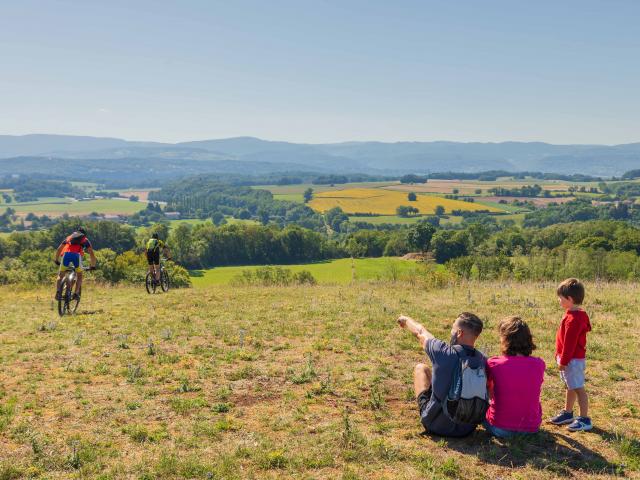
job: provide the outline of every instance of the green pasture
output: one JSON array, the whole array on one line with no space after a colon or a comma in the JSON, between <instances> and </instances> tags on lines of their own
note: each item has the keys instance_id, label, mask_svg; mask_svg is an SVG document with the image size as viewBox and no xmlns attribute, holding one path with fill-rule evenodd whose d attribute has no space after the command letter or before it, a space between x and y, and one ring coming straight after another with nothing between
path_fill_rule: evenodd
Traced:
<instances>
[{"instance_id":1,"label":"green pasture","mask_svg":"<svg viewBox=\"0 0 640 480\"><path fill-rule=\"evenodd\" d=\"M392 257L353 259L347 258L307 264L280 265L280 267L296 272L305 270L310 272L320 284L347 284L354 280L373 280L394 278L394 276L402 278L417 272L420 267L419 263ZM243 270L255 270L261 266L233 266L229 267L220 267L204 270L196 270L191 272L191 277L194 287L205 287L211 285L223 285L231 283L234 278L242 274Z\"/></svg>"}]
</instances>

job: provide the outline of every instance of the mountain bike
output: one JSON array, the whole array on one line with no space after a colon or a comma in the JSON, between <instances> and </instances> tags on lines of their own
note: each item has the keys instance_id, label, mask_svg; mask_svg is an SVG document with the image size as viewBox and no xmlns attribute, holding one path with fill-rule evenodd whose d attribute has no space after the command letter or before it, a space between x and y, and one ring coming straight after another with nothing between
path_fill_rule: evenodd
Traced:
<instances>
[{"instance_id":1,"label":"mountain bike","mask_svg":"<svg viewBox=\"0 0 640 480\"><path fill-rule=\"evenodd\" d=\"M160 267L160 280L158 281L153 273L147 272L145 281L145 285L146 289L149 294L155 293L158 286L159 286L163 292L168 292L170 285L170 280L169 275L167 271L164 266L165 259L161 259L159 269Z\"/></svg>"},{"instance_id":2,"label":"mountain bike","mask_svg":"<svg viewBox=\"0 0 640 480\"><path fill-rule=\"evenodd\" d=\"M77 280L77 273L74 268L66 271L61 283L61 294L58 303L58 312L60 316L64 316L65 314L70 315L75 313L80 302L80 297L74 295L75 284ZM92 270L92 268L83 266L81 270L85 271Z\"/></svg>"}]
</instances>

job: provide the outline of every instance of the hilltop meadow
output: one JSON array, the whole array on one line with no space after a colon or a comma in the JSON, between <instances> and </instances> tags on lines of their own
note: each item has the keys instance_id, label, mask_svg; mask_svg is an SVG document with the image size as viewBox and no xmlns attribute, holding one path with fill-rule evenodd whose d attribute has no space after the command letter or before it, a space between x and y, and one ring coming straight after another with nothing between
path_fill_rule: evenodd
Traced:
<instances>
[{"instance_id":1,"label":"hilltop meadow","mask_svg":"<svg viewBox=\"0 0 640 480\"><path fill-rule=\"evenodd\" d=\"M563 389L553 360L554 334L561 315L554 292L555 283L457 282L439 286L418 280L359 282L343 285L272 287L210 285L149 296L141 286L101 286L89 281L77 316L58 318L53 308L51 288L0 286L0 479L65 478L342 479L498 479L605 478L615 476L640 479L640 402L638 397L640 361L635 353L640 340L640 286L636 283L587 283L586 307L594 323L588 346L588 382L595 428L591 433L573 433L544 423L542 431L529 439L492 440L481 428L469 438L452 440L422 434L412 390L412 367L424 358L414 338L396 326L395 319L402 312L420 320L440 338L448 339L451 322L463 309L478 313L487 323L478 345L488 354L498 354L497 320L518 313L530 322L538 348L535 352L547 362L542 401L545 418L562 407Z\"/></svg>"}]
</instances>

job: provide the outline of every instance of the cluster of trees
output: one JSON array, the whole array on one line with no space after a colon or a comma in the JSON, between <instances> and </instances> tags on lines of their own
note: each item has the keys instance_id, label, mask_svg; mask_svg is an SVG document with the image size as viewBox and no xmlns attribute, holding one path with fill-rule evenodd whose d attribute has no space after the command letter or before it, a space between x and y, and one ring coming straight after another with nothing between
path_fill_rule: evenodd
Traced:
<instances>
[{"instance_id":1,"label":"cluster of trees","mask_svg":"<svg viewBox=\"0 0 640 480\"><path fill-rule=\"evenodd\" d=\"M495 181L499 178L504 177L512 177L516 179L523 179L530 178L542 180L557 180L577 182L592 182L601 181L601 178L582 174L571 174L549 173L530 171L511 172L504 170L489 170L491 171L473 172L447 172L433 173L426 176L426 178L434 179L455 180L468 180L491 181Z\"/></svg>"},{"instance_id":2,"label":"cluster of trees","mask_svg":"<svg viewBox=\"0 0 640 480\"><path fill-rule=\"evenodd\" d=\"M402 206L398 206L396 210L396 214L401 217L409 217L414 216L419 214L419 209L415 207L411 206L407 206L401 205Z\"/></svg>"},{"instance_id":3,"label":"cluster of trees","mask_svg":"<svg viewBox=\"0 0 640 480\"><path fill-rule=\"evenodd\" d=\"M82 198L85 194L84 190L78 187L73 186L70 182L61 180L51 180L27 176L6 176L0 178L0 189L13 189L13 199L18 202L24 202L33 201L43 197L67 197ZM6 203L10 203L11 197L6 194L3 197Z\"/></svg>"},{"instance_id":4,"label":"cluster of trees","mask_svg":"<svg viewBox=\"0 0 640 480\"><path fill-rule=\"evenodd\" d=\"M604 183L600 184L600 189L607 195L601 200L629 200L640 196L640 183L632 182L617 182L613 183Z\"/></svg>"},{"instance_id":5,"label":"cluster of trees","mask_svg":"<svg viewBox=\"0 0 640 480\"><path fill-rule=\"evenodd\" d=\"M489 189L488 192L493 195L497 196L514 197L538 197L543 191L542 187L537 184L533 185L528 185L520 187L509 188L499 187L494 187ZM551 195L549 191L545 189L544 196L550 197Z\"/></svg>"},{"instance_id":6,"label":"cluster of trees","mask_svg":"<svg viewBox=\"0 0 640 480\"><path fill-rule=\"evenodd\" d=\"M634 169L623 174L621 177L624 180L631 180L635 179L640 178L640 169Z\"/></svg>"},{"instance_id":7,"label":"cluster of trees","mask_svg":"<svg viewBox=\"0 0 640 480\"><path fill-rule=\"evenodd\" d=\"M147 268L142 253L146 241L154 231L167 242L178 265L169 264L175 284L189 285L188 274L184 268L207 268L226 265L259 265L301 263L348 256L359 257L397 256L416 251L424 252L456 274L466 278L499 278L507 276L522 279L556 278L566 273L591 278L623 279L640 277L640 229L629 222L618 220L590 220L528 228L499 224L494 217L477 215L465 219L458 229L442 228L423 220L408 227L381 230L375 229L353 230L347 217L338 209L327 213L326 220L332 231L325 233L290 225L285 227L241 224L217 226L207 223L195 225L181 224L170 230L167 224L159 223L137 232L131 227L108 221L84 222L98 256L101 270L95 275L101 280L111 282L126 281L141 282ZM48 230L16 233L0 238L0 283L23 281L50 281L55 269L51 260L55 248L77 225L78 219L63 219Z\"/></svg>"},{"instance_id":8,"label":"cluster of trees","mask_svg":"<svg viewBox=\"0 0 640 480\"><path fill-rule=\"evenodd\" d=\"M593 205L589 199L578 199L562 204L552 204L542 209L526 214L523 223L525 227L542 227L556 224L583 221L596 220L600 219L623 220L640 226L640 205L618 202L601 205Z\"/></svg>"},{"instance_id":9,"label":"cluster of trees","mask_svg":"<svg viewBox=\"0 0 640 480\"><path fill-rule=\"evenodd\" d=\"M207 223L192 226L183 223L171 230L167 240L175 260L188 268L208 268L216 266L237 265L255 265L301 263L333 258L344 256L344 251L337 242L317 232L296 226L289 226L282 228L275 226L250 225L242 224L217 226Z\"/></svg>"},{"instance_id":10,"label":"cluster of trees","mask_svg":"<svg viewBox=\"0 0 640 480\"><path fill-rule=\"evenodd\" d=\"M425 175L408 174L401 177L400 178L400 182L404 184L408 184L427 183L429 176Z\"/></svg>"},{"instance_id":11,"label":"cluster of trees","mask_svg":"<svg viewBox=\"0 0 640 480\"><path fill-rule=\"evenodd\" d=\"M201 176L184 179L165 186L160 191L151 193L149 199L168 202L165 211L177 211L186 216L204 219L211 218L215 223L220 224L225 215L240 219L254 219L264 224L271 222L281 226L293 224L321 232L324 228L323 217L307 206L292 202L276 200L269 191L242 186L235 186L218 183L215 178L207 176Z\"/></svg>"},{"instance_id":12,"label":"cluster of trees","mask_svg":"<svg viewBox=\"0 0 640 480\"><path fill-rule=\"evenodd\" d=\"M166 217L162 208L158 202L148 202L146 208L129 216L129 224L139 226L148 225L160 222L166 221Z\"/></svg>"}]
</instances>

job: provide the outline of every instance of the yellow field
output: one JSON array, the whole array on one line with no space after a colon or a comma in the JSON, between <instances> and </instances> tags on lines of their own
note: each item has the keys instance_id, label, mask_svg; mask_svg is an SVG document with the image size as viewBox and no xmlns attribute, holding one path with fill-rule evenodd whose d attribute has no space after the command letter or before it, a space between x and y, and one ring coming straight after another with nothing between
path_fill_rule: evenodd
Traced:
<instances>
[{"instance_id":1,"label":"yellow field","mask_svg":"<svg viewBox=\"0 0 640 480\"><path fill-rule=\"evenodd\" d=\"M446 213L451 213L452 210L464 210L469 211L488 210L492 212L503 212L500 209L458 200L446 199L442 197L422 195L418 194L416 201L409 201L405 192L377 189L355 188L350 189L317 193L308 205L316 211L323 212L338 206L346 213L352 214L361 213L368 213L386 215L395 215L397 207L402 205L417 207L420 214L434 214L436 206L441 205L445 208Z\"/></svg>"}]
</instances>

